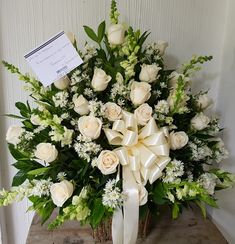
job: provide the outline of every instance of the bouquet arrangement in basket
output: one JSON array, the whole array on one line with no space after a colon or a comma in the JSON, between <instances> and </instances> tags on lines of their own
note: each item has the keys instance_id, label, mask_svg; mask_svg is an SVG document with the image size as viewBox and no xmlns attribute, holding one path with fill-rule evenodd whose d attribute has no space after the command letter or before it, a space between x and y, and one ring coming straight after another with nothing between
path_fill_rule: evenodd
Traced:
<instances>
[{"instance_id":1,"label":"bouquet arrangement in basket","mask_svg":"<svg viewBox=\"0 0 235 244\"><path fill-rule=\"evenodd\" d=\"M10 151L15 160L14 166L18 171L13 180L12 189L0 191L0 206L5 206L27 197L32 203L30 210L36 211L41 217L43 223L50 217L54 209L59 207L58 216L49 224L49 228L55 228L69 220L77 220L84 224L88 223L94 228L112 217L113 229L113 239L119 244L124 237L125 243L134 243L137 235L139 217L150 211L156 211L158 206L163 204L171 206L173 218L177 218L183 207L195 202L201 209L203 214L206 215L205 204L216 207L215 190L227 188L233 184L234 178L232 174L221 169L218 163L229 155L220 136L219 119L207 114L213 102L204 90L194 95L190 88L191 78L204 62L211 60L212 56L193 56L191 60L176 70L166 70L163 57L168 44L162 40L145 46L145 41L150 34L119 23L116 2L112 0L110 17L111 23L107 29L104 21L99 26L97 32L84 25L85 32L94 43L93 47L87 43L83 52L78 50L76 40L70 37L71 41L83 59L83 63L66 76L45 88L41 82L28 74L22 74L18 68L4 61L4 66L26 83L26 87L34 101L33 106L28 103L17 102L15 106L19 109L20 115L8 115L21 120L22 125L13 125L8 129L6 137Z\"/></svg>"}]
</instances>

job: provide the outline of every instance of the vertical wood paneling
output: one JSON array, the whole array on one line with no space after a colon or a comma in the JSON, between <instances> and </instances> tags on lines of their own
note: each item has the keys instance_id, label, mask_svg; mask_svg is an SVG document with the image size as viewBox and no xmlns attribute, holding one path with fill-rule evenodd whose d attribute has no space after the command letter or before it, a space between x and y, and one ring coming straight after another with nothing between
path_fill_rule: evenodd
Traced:
<instances>
[{"instance_id":1,"label":"vertical wood paneling","mask_svg":"<svg viewBox=\"0 0 235 244\"><path fill-rule=\"evenodd\" d=\"M212 54L216 59L206 66L207 71L201 73L203 84L206 87L212 86L212 94L216 94L220 68L225 19L225 11L227 1L213 0L128 0L119 0L118 5L122 15L121 20L143 30L151 30L152 33L148 40L148 42L160 39L169 41L170 45L165 58L169 68L177 66L180 62L188 60L192 54ZM109 9L110 1L105 0L0 0L0 59L5 59L17 65L24 71L30 71L23 58L23 54L61 30L71 30L76 34L79 46L82 47L86 39L82 26L85 24L96 28L99 22L109 18ZM8 244L24 244L31 218L31 214L24 214L28 204L26 201L20 204L15 204L11 207L5 209L7 219L6 223L9 236ZM14 103L19 100L27 100L27 95L22 89L23 84L0 67L0 114L6 113L15 113ZM4 187L9 187L12 178L15 172L10 166L13 161L7 151L6 144L4 140L7 127L16 121L0 117L0 151L1 175Z\"/></svg>"}]
</instances>

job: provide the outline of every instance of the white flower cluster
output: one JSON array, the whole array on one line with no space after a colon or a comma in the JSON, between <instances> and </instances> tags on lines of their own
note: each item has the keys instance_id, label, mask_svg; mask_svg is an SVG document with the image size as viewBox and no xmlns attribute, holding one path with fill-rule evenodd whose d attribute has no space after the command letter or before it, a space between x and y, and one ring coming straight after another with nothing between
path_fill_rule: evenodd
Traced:
<instances>
[{"instance_id":1,"label":"white flower cluster","mask_svg":"<svg viewBox=\"0 0 235 244\"><path fill-rule=\"evenodd\" d=\"M124 100L122 99L129 99L130 91L130 87L125 85L123 81L123 78L121 74L119 72L116 77L116 84L115 82L112 86L111 92L111 96L110 97L112 101L115 101L116 97L119 96L121 97L118 104L120 106L124 105Z\"/></svg>"},{"instance_id":2,"label":"white flower cluster","mask_svg":"<svg viewBox=\"0 0 235 244\"><path fill-rule=\"evenodd\" d=\"M184 173L184 166L183 162L182 162L178 160L174 159L167 165L165 171L165 175L163 177L163 182L168 183L178 183L182 180L178 177L181 177Z\"/></svg>"},{"instance_id":3,"label":"white flower cluster","mask_svg":"<svg viewBox=\"0 0 235 244\"><path fill-rule=\"evenodd\" d=\"M161 100L159 101L158 102L156 106L155 104L155 110L157 113L168 114L169 112L169 105L167 101L165 100Z\"/></svg>"},{"instance_id":4,"label":"white flower cluster","mask_svg":"<svg viewBox=\"0 0 235 244\"><path fill-rule=\"evenodd\" d=\"M43 180L45 179L39 180L37 180L35 179L31 181L32 187L31 191L31 195L36 196L42 197L43 196L50 196L50 188L53 183L52 181L51 183L51 179Z\"/></svg>"},{"instance_id":5,"label":"white flower cluster","mask_svg":"<svg viewBox=\"0 0 235 244\"><path fill-rule=\"evenodd\" d=\"M57 175L57 179L60 181L66 180L66 173L64 172L59 172Z\"/></svg>"},{"instance_id":6,"label":"white flower cluster","mask_svg":"<svg viewBox=\"0 0 235 244\"><path fill-rule=\"evenodd\" d=\"M62 91L57 93L52 97L54 98L52 98L54 102L56 107L60 107L62 108L66 107L66 106L68 102L68 98L69 96L68 92L64 91Z\"/></svg>"},{"instance_id":7,"label":"white flower cluster","mask_svg":"<svg viewBox=\"0 0 235 244\"><path fill-rule=\"evenodd\" d=\"M19 186L11 188L13 189L11 190L17 192L18 197L22 199L23 197L36 196L42 197L43 196L50 196L50 188L53 183L52 183L51 179L44 180L46 179L39 180L33 179L35 180L29 181L28 179L24 181L24 183Z\"/></svg>"},{"instance_id":8,"label":"white flower cluster","mask_svg":"<svg viewBox=\"0 0 235 244\"><path fill-rule=\"evenodd\" d=\"M212 159L218 163L219 163L224 159L228 158L229 154L228 150L226 149L223 141L219 138L218 137L218 142L215 146L214 151L213 149Z\"/></svg>"},{"instance_id":9,"label":"white flower cluster","mask_svg":"<svg viewBox=\"0 0 235 244\"><path fill-rule=\"evenodd\" d=\"M92 57L93 57L97 55L97 51L95 46L87 44L86 44L84 48L85 49L83 55L82 55L84 63L85 62L89 61Z\"/></svg>"},{"instance_id":10,"label":"white flower cluster","mask_svg":"<svg viewBox=\"0 0 235 244\"><path fill-rule=\"evenodd\" d=\"M83 159L89 161L87 162L91 161L92 157L98 154L102 149L101 145L98 144L94 142L89 138L85 137L81 135L80 134L77 138L78 142L77 141L74 145L74 148L78 155L80 157Z\"/></svg>"},{"instance_id":11,"label":"white flower cluster","mask_svg":"<svg viewBox=\"0 0 235 244\"><path fill-rule=\"evenodd\" d=\"M110 208L115 209L120 206L122 205L124 198L123 194L121 193L119 188L116 185L116 180L112 179L114 180L109 180L106 184L104 189L104 193L102 196L102 201L103 205Z\"/></svg>"},{"instance_id":12,"label":"white flower cluster","mask_svg":"<svg viewBox=\"0 0 235 244\"><path fill-rule=\"evenodd\" d=\"M195 161L198 161L206 159L207 157L211 157L212 156L212 152L210 148L205 144L200 141L201 140L195 139L193 143L191 140L188 144L191 150L191 159Z\"/></svg>"},{"instance_id":13,"label":"white flower cluster","mask_svg":"<svg viewBox=\"0 0 235 244\"><path fill-rule=\"evenodd\" d=\"M89 104L88 108L89 106L90 115L96 116L99 117L104 117L105 115L105 111L106 107L105 106L101 101L95 100L91 100L90 99Z\"/></svg>"},{"instance_id":14,"label":"white flower cluster","mask_svg":"<svg viewBox=\"0 0 235 244\"><path fill-rule=\"evenodd\" d=\"M218 177L214 174L210 173L205 173L201 175L198 180L199 184L209 193L207 194L213 195L214 193L215 187L216 185L219 181Z\"/></svg>"}]
</instances>

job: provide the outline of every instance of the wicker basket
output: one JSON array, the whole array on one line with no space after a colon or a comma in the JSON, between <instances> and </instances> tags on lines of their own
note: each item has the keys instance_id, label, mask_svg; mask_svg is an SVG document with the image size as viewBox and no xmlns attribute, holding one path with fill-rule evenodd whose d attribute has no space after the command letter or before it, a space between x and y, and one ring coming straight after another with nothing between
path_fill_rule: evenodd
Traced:
<instances>
[{"instance_id":1,"label":"wicker basket","mask_svg":"<svg viewBox=\"0 0 235 244\"><path fill-rule=\"evenodd\" d=\"M106 221L101 223L97 228L93 230L93 238L94 238L96 243L103 243L107 241L111 241L112 239L112 220L110 219ZM143 219L139 220L139 224L138 239L142 239L144 238L150 233L153 223L152 219L152 215L148 211L146 215Z\"/></svg>"}]
</instances>

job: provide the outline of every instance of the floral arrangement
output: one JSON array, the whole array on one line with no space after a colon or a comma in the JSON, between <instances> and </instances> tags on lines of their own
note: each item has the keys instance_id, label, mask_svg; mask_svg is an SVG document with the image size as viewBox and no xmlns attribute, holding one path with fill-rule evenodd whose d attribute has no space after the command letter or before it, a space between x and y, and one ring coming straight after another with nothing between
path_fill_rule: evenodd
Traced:
<instances>
[{"instance_id":1,"label":"floral arrangement","mask_svg":"<svg viewBox=\"0 0 235 244\"><path fill-rule=\"evenodd\" d=\"M78 49L74 36L70 35L71 41L83 59L84 63L64 77L45 88L39 81L28 74L22 74L17 67L3 61L5 67L26 83L25 87L34 101L33 107L28 103L17 102L16 106L20 112L20 116L7 114L22 121L22 125L13 125L8 129L6 137L10 152L16 161L13 165L18 171L13 180L12 187L9 191L4 190L0 191L0 206L5 206L27 197L32 203L31 209L41 216L43 224L49 218L55 208L60 207L59 215L49 224L49 228L56 228L67 220L79 220L82 224L89 223L94 228L107 219L113 217L113 223L116 227L112 236L118 244L117 237L124 235L125 243L135 243L139 217L148 211L156 211L161 204L172 206L172 218L177 218L183 207L195 202L206 215L205 204L216 207L215 191L233 186L234 178L232 174L221 169L218 163L229 155L219 134L221 130L218 118L209 117L207 113L213 102L206 92L192 93L190 86L192 77L204 62L211 60L212 56L196 56L177 70L166 70L163 57L168 42L160 41L147 45L143 44L150 33L137 31L118 22L118 13L115 0L112 0L110 17L111 23L107 31L105 21L99 25L97 33L88 26L84 26L85 32L96 44L93 46L86 44L83 52Z\"/></svg>"}]
</instances>

